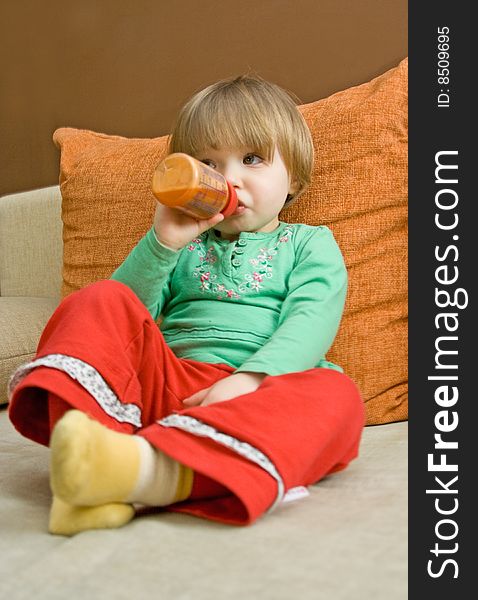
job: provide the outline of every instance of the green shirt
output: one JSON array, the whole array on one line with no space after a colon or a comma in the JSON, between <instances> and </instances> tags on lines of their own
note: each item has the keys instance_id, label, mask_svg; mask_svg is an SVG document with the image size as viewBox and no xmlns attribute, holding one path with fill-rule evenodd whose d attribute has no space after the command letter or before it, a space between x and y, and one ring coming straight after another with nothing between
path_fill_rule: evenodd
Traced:
<instances>
[{"instance_id":1,"label":"green shirt","mask_svg":"<svg viewBox=\"0 0 478 600\"><path fill-rule=\"evenodd\" d=\"M345 303L347 275L342 255L328 227L281 223L273 232L242 232L236 241L224 240L211 228L177 252L163 246L157 241L152 228L138 243L111 277L131 287L155 319L162 315L161 330L168 345L177 356L203 362L228 364L238 371L262 372L272 376L320 367L343 370L324 358L337 332Z\"/></svg>"}]
</instances>

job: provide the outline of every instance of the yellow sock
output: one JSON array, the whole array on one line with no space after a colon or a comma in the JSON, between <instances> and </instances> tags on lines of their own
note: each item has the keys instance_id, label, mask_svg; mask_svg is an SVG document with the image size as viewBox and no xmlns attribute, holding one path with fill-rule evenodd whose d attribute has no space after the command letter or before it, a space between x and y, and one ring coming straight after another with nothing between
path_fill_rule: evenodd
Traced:
<instances>
[{"instance_id":1,"label":"yellow sock","mask_svg":"<svg viewBox=\"0 0 478 600\"><path fill-rule=\"evenodd\" d=\"M70 410L60 420L54 428L51 439L50 481L53 494L66 502L75 506L93 506L116 502L123 502L133 488L139 472L140 464L140 456L137 445L133 437L115 432L91 419L85 414L76 410Z\"/></svg>"},{"instance_id":2,"label":"yellow sock","mask_svg":"<svg viewBox=\"0 0 478 600\"><path fill-rule=\"evenodd\" d=\"M53 494L68 504L74 506L96 506L114 503L131 503L135 502L155 506L164 506L187 498L191 492L193 479L193 471L151 446L144 438L116 432L91 419L85 414L76 410L70 410L60 420L54 428L51 439L51 468L50 477Z\"/></svg>"},{"instance_id":3,"label":"yellow sock","mask_svg":"<svg viewBox=\"0 0 478 600\"><path fill-rule=\"evenodd\" d=\"M135 514L135 510L131 505L122 503L110 503L105 505L93 506L73 506L54 496L50 512L49 527L49 533L60 535L70 536L85 530L93 529L116 528L123 526L131 520Z\"/></svg>"}]
</instances>

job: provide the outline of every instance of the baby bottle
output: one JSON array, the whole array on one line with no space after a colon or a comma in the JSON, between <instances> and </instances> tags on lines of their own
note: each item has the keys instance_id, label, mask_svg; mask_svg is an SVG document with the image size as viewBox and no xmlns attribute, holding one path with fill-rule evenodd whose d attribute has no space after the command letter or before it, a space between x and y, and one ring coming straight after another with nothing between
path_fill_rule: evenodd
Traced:
<instances>
[{"instance_id":1,"label":"baby bottle","mask_svg":"<svg viewBox=\"0 0 478 600\"><path fill-rule=\"evenodd\" d=\"M237 195L232 185L218 172L209 166L184 153L174 153L169 155L156 167L152 181L152 191L158 201L164 205L178 209L197 219L207 219L220 212L226 217L232 215L237 207Z\"/></svg>"}]
</instances>

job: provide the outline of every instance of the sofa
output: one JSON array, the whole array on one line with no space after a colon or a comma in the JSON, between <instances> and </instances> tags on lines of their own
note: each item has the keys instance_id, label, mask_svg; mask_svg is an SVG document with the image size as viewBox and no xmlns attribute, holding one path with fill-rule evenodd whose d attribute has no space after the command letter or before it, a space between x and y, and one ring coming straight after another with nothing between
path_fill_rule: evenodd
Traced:
<instances>
[{"instance_id":1,"label":"sofa","mask_svg":"<svg viewBox=\"0 0 478 600\"><path fill-rule=\"evenodd\" d=\"M164 151L164 140L134 140L66 128L56 131L54 139L61 152L60 185L0 197L0 475L0 597L19 598L55 599L64 597L193 599L222 598L345 600L402 600L407 597L407 432L404 364L404 246L407 237L404 229L406 184L403 174L375 172L379 162L394 168L405 160L389 137L391 131L399 144L404 144L404 128L397 120L397 75L404 84L405 63L394 72L355 89L353 96L337 94L318 105L300 107L310 125L330 129L327 120L333 112L336 161L327 161L333 154L326 145L317 147L323 160L315 173L305 215L290 213L287 218L314 222L309 203L321 193L321 217L327 210L327 185L335 185L330 206L344 213L330 216L329 223L343 248L351 279L350 301L332 354L359 382L368 411L359 456L344 472L334 474L309 487L307 496L284 503L249 527L233 527L159 510L146 511L120 530L87 531L70 538L46 534L51 497L48 480L48 449L19 436L7 418L7 380L15 367L33 358L41 331L62 297L94 279L106 277L139 236L151 213L147 176ZM352 177L348 183L332 181L330 174L343 168L347 156L336 145L342 128L345 147L350 145L351 127L360 134L359 112L366 107L365 130L371 130L382 147L371 150L359 134L363 157L352 147L350 163L343 171ZM382 131L370 118L381 119L387 87L395 77L392 107ZM359 202L361 180L369 196L382 202L378 208ZM114 220L109 206L120 197L124 224ZM386 276L391 283L387 293L373 283ZM347 192L354 201L355 212L350 216ZM99 224L108 234L101 239L94 228ZM323 135L316 134L320 144L327 144ZM137 168L127 170L133 159ZM403 119L405 105L398 111Z\"/></svg>"},{"instance_id":2,"label":"sofa","mask_svg":"<svg viewBox=\"0 0 478 600\"><path fill-rule=\"evenodd\" d=\"M310 497L284 504L248 528L232 528L178 514L158 513L142 516L118 531L88 531L69 539L46 534L50 499L48 480L48 449L22 438L12 427L7 416L6 382L11 369L32 357L41 331L60 299L62 243L61 196L58 185L6 196L0 199L1 266L0 327L1 374L0 451L2 467L0 471L0 596L11 599L28 598L33 584L37 600L81 596L131 598L140 585L145 597L153 593L160 577L163 598L211 598L211 587L220 598L290 599L291 595L312 599L382 599L385 589L387 600L406 598L407 570L407 421L365 427L359 458L344 472L331 476L310 488ZM193 572L185 579L183 565L193 566Z\"/></svg>"}]
</instances>

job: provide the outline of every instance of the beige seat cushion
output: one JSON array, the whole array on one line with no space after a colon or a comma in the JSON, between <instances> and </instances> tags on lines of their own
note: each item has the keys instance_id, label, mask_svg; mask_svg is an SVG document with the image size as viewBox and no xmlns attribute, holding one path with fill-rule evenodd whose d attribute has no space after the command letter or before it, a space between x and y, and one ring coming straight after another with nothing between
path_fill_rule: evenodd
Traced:
<instances>
[{"instance_id":1,"label":"beige seat cushion","mask_svg":"<svg viewBox=\"0 0 478 600\"><path fill-rule=\"evenodd\" d=\"M309 487L310 497L281 505L249 527L232 527L186 515L152 511L119 529L88 531L70 538L46 534L51 497L48 479L49 450L18 435L0 410L0 455L2 459L0 494L0 598L7 600L78 600L84 597L94 600L216 600L405 600L407 596L407 422L365 428L359 458L345 470Z\"/></svg>"},{"instance_id":2,"label":"beige seat cushion","mask_svg":"<svg viewBox=\"0 0 478 600\"><path fill-rule=\"evenodd\" d=\"M51 298L25 297L0 297L0 330L2 334L0 341L0 404L7 403L7 384L13 370L19 365L32 359L35 353L39 337L49 318L58 304L58 300Z\"/></svg>"}]
</instances>

